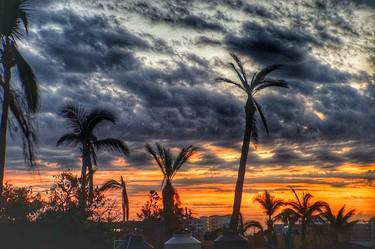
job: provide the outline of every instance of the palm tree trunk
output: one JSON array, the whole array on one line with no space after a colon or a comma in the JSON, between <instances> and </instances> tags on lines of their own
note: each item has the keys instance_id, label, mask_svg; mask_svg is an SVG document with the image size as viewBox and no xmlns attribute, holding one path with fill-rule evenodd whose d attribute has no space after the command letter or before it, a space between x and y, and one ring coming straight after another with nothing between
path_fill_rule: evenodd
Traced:
<instances>
[{"instance_id":1,"label":"palm tree trunk","mask_svg":"<svg viewBox=\"0 0 375 249\"><path fill-rule=\"evenodd\" d=\"M229 226L232 231L237 231L239 220L241 204L242 199L243 187L246 169L247 159L248 154L250 145L251 135L253 124L254 107L252 102L250 98L248 98L245 107L245 129L242 146L241 155L235 191L234 201L232 214Z\"/></svg>"},{"instance_id":2,"label":"palm tree trunk","mask_svg":"<svg viewBox=\"0 0 375 249\"><path fill-rule=\"evenodd\" d=\"M9 107L10 81L11 75L11 71L10 66L7 66L7 62L3 62L4 74L3 100L2 108L2 112L0 128L0 198L2 195L5 166L6 150L6 145L7 131L8 125ZM8 61L5 57L4 61Z\"/></svg>"},{"instance_id":3,"label":"palm tree trunk","mask_svg":"<svg viewBox=\"0 0 375 249\"><path fill-rule=\"evenodd\" d=\"M164 187L162 192L163 202L163 210L165 223L166 229L166 235L168 239L172 235L174 231L173 230L174 221L173 216L174 216L173 212L174 202L174 192L173 187L171 181L167 179Z\"/></svg>"},{"instance_id":4,"label":"palm tree trunk","mask_svg":"<svg viewBox=\"0 0 375 249\"><path fill-rule=\"evenodd\" d=\"M303 218L302 220L302 222L301 226L302 224L301 239L301 248L305 248L306 244L306 222Z\"/></svg>"},{"instance_id":5,"label":"palm tree trunk","mask_svg":"<svg viewBox=\"0 0 375 249\"><path fill-rule=\"evenodd\" d=\"M88 163L87 161L88 168L89 180L88 178L89 184L89 190L88 199L89 203L92 203L94 196L94 188L93 175L94 175L92 166L91 157L89 154L88 159Z\"/></svg>"},{"instance_id":6,"label":"palm tree trunk","mask_svg":"<svg viewBox=\"0 0 375 249\"><path fill-rule=\"evenodd\" d=\"M129 201L127 195L126 187L124 183L122 191L123 205L123 222L128 221L129 219Z\"/></svg>"},{"instance_id":7,"label":"palm tree trunk","mask_svg":"<svg viewBox=\"0 0 375 249\"><path fill-rule=\"evenodd\" d=\"M79 203L82 210L84 212L86 208L87 204L87 197L86 186L87 184L86 179L87 181L86 176L88 156L88 151L85 145L83 145L82 158L82 159L81 180L81 185L80 198Z\"/></svg>"}]
</instances>

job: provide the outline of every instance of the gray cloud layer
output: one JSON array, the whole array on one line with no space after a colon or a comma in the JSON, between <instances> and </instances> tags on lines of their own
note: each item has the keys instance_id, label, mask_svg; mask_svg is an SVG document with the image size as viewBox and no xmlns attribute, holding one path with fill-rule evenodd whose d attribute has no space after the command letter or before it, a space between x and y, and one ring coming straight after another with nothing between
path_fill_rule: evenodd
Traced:
<instances>
[{"instance_id":1,"label":"gray cloud layer","mask_svg":"<svg viewBox=\"0 0 375 249\"><path fill-rule=\"evenodd\" d=\"M101 135L119 136L129 142L134 155L128 161L136 167L141 167L148 163L144 156L143 143L161 139L172 146L193 143L199 145L210 143L238 149L238 143L241 139L243 126L243 98L222 85L213 82L214 77L228 73L228 51L236 52L247 62L246 66L249 71L274 63L282 63L286 66L274 75L285 79L291 84L291 90L273 91L258 96L266 114L272 134L267 139L262 132L261 143L273 147L274 156L268 160L253 156L253 164L270 166L319 165L323 168L333 168L344 162L349 162L366 165L374 162L375 95L373 61L366 52L375 50L373 42L374 28L364 31L360 24L362 20L353 6L360 10L373 6L372 1L356 1L333 5L338 11L334 16L325 3L316 1L309 1L299 6L300 12L293 12L293 6L281 5L272 1L264 5L239 1L208 1L204 3L189 1L170 0L159 3L146 1L119 2L115 1L66 1L65 6L51 1L48 6L39 5L32 15L32 29L28 38L28 47L23 48L23 53L35 70L40 82L43 96L41 113L39 114L40 158L46 161L57 162L67 167L78 166L78 151L63 148L55 149L55 141L64 132L65 122L56 115L59 106L68 101L78 102L89 108L102 106L113 110L120 119L115 130L104 125ZM352 53L368 59L367 68L358 69L356 65L351 66L343 62L342 48L350 48ZM8 161L9 167L23 167L17 140L11 140ZM202 167L226 168L231 166L208 152L203 161L199 163ZM101 165L107 168L114 155L101 154ZM347 141L352 149L343 153L338 153ZM219 51L215 56L205 51ZM361 88L354 88L354 83L360 84ZM317 112L323 114L324 118L317 117ZM320 11L322 17L315 16Z\"/></svg>"}]
</instances>

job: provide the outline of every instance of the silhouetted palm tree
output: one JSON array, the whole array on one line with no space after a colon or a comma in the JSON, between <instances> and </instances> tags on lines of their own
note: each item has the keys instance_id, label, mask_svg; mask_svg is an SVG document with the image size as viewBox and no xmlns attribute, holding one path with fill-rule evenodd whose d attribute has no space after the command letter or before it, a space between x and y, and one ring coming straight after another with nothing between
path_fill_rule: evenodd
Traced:
<instances>
[{"instance_id":1,"label":"silhouetted palm tree","mask_svg":"<svg viewBox=\"0 0 375 249\"><path fill-rule=\"evenodd\" d=\"M319 218L319 217L322 212L322 208L328 205L326 202L320 201L312 202L313 195L309 193L302 193L301 199L293 188L291 188L296 200L287 203L290 207L291 212L293 212L298 218L301 222L302 229L301 230L301 238L302 248L306 247L306 239L307 225L313 223L315 218Z\"/></svg>"},{"instance_id":2,"label":"silhouetted palm tree","mask_svg":"<svg viewBox=\"0 0 375 249\"><path fill-rule=\"evenodd\" d=\"M246 169L247 158L251 139L252 138L254 144L257 144L258 138L257 125L255 117L255 113L258 112L268 135L269 131L265 117L260 106L254 97L257 93L266 88L271 87L279 87L288 88L287 84L282 80L267 78L267 75L281 67L281 65L273 65L265 68L258 73L253 74L251 81L248 80L247 75L239 58L236 55L232 54L231 55L237 65L237 66L232 63L229 63L232 68L238 76L240 83L226 78L217 78L216 82L223 82L234 85L246 93L247 97L245 108L245 128L238 174L235 191L235 195L232 214L230 223L230 227L234 232L238 226L238 221L240 212L242 197L244 180Z\"/></svg>"},{"instance_id":3,"label":"silhouetted palm tree","mask_svg":"<svg viewBox=\"0 0 375 249\"><path fill-rule=\"evenodd\" d=\"M280 199L275 198L274 196L270 195L268 191L264 191L264 193L256 196L254 200L261 205L263 210L267 217L266 223L267 225L267 229L266 233L267 239L267 247L270 249L277 248L277 242L276 235L274 231L274 223L277 219L276 212L284 205L285 205L283 201Z\"/></svg>"},{"instance_id":4,"label":"silhouetted palm tree","mask_svg":"<svg viewBox=\"0 0 375 249\"><path fill-rule=\"evenodd\" d=\"M23 146L23 152L26 162L33 167L35 154L34 148L36 140L34 129L32 122L32 114L37 111L39 104L39 92L35 76L31 68L18 50L16 40L22 38L21 22L27 34L28 30L28 19L29 1L25 0L0 0L0 61L2 68L0 76L0 87L2 90L2 105L0 129L0 196L2 192L6 152L6 143L7 131L10 114L11 112L15 120L19 127L22 134ZM16 84L11 82L13 68L16 68L18 72L22 90L16 89Z\"/></svg>"},{"instance_id":5,"label":"silhouetted palm tree","mask_svg":"<svg viewBox=\"0 0 375 249\"><path fill-rule=\"evenodd\" d=\"M276 217L275 216L276 220L281 220L286 228L287 228L287 230L284 236L285 242L285 248L288 249L293 249L294 247L293 229L295 224L299 218L292 209L288 208L284 209L283 209L281 213L279 213Z\"/></svg>"},{"instance_id":6,"label":"silhouetted palm tree","mask_svg":"<svg viewBox=\"0 0 375 249\"><path fill-rule=\"evenodd\" d=\"M349 211L345 213L345 205L342 206L338 211L336 215L332 212L331 208L327 204L325 212L322 215L323 219L329 224L329 229L331 233L332 242L336 245L339 241L339 236L345 235L351 228L352 226L358 222L358 220L348 221L355 215L356 211L354 209L350 210Z\"/></svg>"},{"instance_id":7,"label":"silhouetted palm tree","mask_svg":"<svg viewBox=\"0 0 375 249\"><path fill-rule=\"evenodd\" d=\"M120 189L122 192L122 213L123 217L122 220L124 223L129 220L129 201L126 186L125 180L124 182L122 175L120 181L117 181L112 179L105 182L100 189L100 191L104 191L112 189Z\"/></svg>"},{"instance_id":8,"label":"silhouetted palm tree","mask_svg":"<svg viewBox=\"0 0 375 249\"><path fill-rule=\"evenodd\" d=\"M161 170L163 174L162 188L163 208L163 213L166 225L166 230L167 236L171 236L173 232L174 226L176 222L176 215L174 211L175 207L175 201L178 197L177 193L172 184L172 180L178 171L196 152L197 148L193 146L189 146L182 148L175 158L170 150L170 149L164 147L158 143L155 144L155 149L150 145L146 143L146 149L152 156L158 165Z\"/></svg>"},{"instance_id":9,"label":"silhouetted palm tree","mask_svg":"<svg viewBox=\"0 0 375 249\"><path fill-rule=\"evenodd\" d=\"M81 207L85 207L87 199L85 188L87 185L87 175L89 178L88 184L89 186L89 201L91 201L93 197L93 169L94 171L93 165L96 165L97 160L96 151L104 150L111 151L116 151L121 153L126 157L129 153L129 149L123 141L115 138L98 139L94 132L100 123L107 121L115 124L115 116L110 111L99 109L95 109L89 112L80 106L72 104L68 104L61 109L60 115L69 121L69 127L72 131L62 136L57 142L57 147L63 143L76 147L79 144L82 155L82 166L80 179L81 181L82 191L80 199L82 203Z\"/></svg>"},{"instance_id":10,"label":"silhouetted palm tree","mask_svg":"<svg viewBox=\"0 0 375 249\"><path fill-rule=\"evenodd\" d=\"M256 228L263 232L263 227L260 223L260 222L253 220L248 221L244 222L242 214L240 214L239 223L238 231L241 235L245 235L248 229L252 228Z\"/></svg>"}]
</instances>

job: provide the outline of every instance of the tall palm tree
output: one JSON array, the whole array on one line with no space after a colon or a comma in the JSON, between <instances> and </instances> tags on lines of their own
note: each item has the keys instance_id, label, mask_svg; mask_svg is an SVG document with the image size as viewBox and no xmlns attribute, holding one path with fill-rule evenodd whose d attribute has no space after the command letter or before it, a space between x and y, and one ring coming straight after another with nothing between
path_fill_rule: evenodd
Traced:
<instances>
[{"instance_id":1,"label":"tall palm tree","mask_svg":"<svg viewBox=\"0 0 375 249\"><path fill-rule=\"evenodd\" d=\"M85 207L87 199L86 186L89 185L89 202L92 201L94 191L93 190L94 182L93 184L94 167L97 163L97 157L96 152L101 150L112 151L116 151L121 153L125 156L129 155L129 150L126 144L121 139L111 138L98 139L94 132L100 123L107 121L115 124L116 117L109 111L96 108L89 112L79 105L67 104L61 109L60 114L61 116L69 121L69 128L71 128L71 132L64 134L57 142L57 146L58 146L64 143L74 147L79 146L81 151L82 165L80 180L81 182L81 207ZM87 182L86 177L90 177Z\"/></svg>"},{"instance_id":2,"label":"tall palm tree","mask_svg":"<svg viewBox=\"0 0 375 249\"><path fill-rule=\"evenodd\" d=\"M348 221L355 215L356 211L356 210L352 209L345 213L345 205L344 205L338 210L337 214L334 214L331 209L329 205L325 206L326 211L322 214L323 219L329 224L329 228L331 233L332 242L336 245L339 241L339 237L346 234L351 228L353 225L359 222L359 220Z\"/></svg>"},{"instance_id":3,"label":"tall palm tree","mask_svg":"<svg viewBox=\"0 0 375 249\"><path fill-rule=\"evenodd\" d=\"M276 249L277 247L277 242L276 235L274 231L274 223L277 219L276 213L284 204L283 200L275 198L275 197L271 195L268 191L264 191L264 193L262 194L257 195L254 200L261 205L262 208L267 217L266 221L267 227L266 235L267 237L267 247L270 249Z\"/></svg>"},{"instance_id":4,"label":"tall palm tree","mask_svg":"<svg viewBox=\"0 0 375 249\"><path fill-rule=\"evenodd\" d=\"M305 248L307 242L306 237L307 229L307 225L313 223L315 218L319 218L322 212L323 212L323 208L327 206L327 202L319 201L312 202L313 194L303 192L301 197L301 199L293 188L291 189L295 197L295 200L289 202L286 204L290 207L290 211L296 216L297 216L301 223L302 228L301 229L301 238L302 248Z\"/></svg>"},{"instance_id":5,"label":"tall palm tree","mask_svg":"<svg viewBox=\"0 0 375 249\"><path fill-rule=\"evenodd\" d=\"M230 227L234 232L238 226L242 197L247 159L251 140L252 138L255 146L258 141L257 123L255 117L255 113L259 113L267 134L269 133L267 122L260 106L256 100L255 95L262 90L269 87L280 87L287 88L288 86L283 80L273 79L266 77L272 72L280 68L279 64L270 66L265 68L258 73L254 73L251 80L249 81L241 61L235 54L231 54L236 64L230 62L229 64L238 76L240 83L226 78L216 78L216 81L231 84L242 90L246 94L247 98L245 106L245 128L243 140L240 160L236 185L235 190L235 194L232 214L230 223Z\"/></svg>"},{"instance_id":6,"label":"tall palm tree","mask_svg":"<svg viewBox=\"0 0 375 249\"><path fill-rule=\"evenodd\" d=\"M28 12L30 5L28 0L0 0L0 64L2 68L0 75L0 84L2 104L0 131L0 197L2 192L5 165L7 132L10 115L11 113L20 129L22 135L23 147L23 154L28 165L33 167L35 163L35 153L34 148L36 140L35 132L32 122L32 114L38 110L39 102L39 94L38 87L35 76L31 68L18 50L17 46L17 42L22 36L22 29L20 24L22 23L27 34L28 30ZM22 89L17 89L17 86L11 81L13 68L17 69Z\"/></svg>"},{"instance_id":7,"label":"tall palm tree","mask_svg":"<svg viewBox=\"0 0 375 249\"><path fill-rule=\"evenodd\" d=\"M122 215L123 215L122 219L123 223L124 223L129 220L129 201L126 186L125 180L124 182L122 175L119 182L113 179L111 179L105 182L100 189L100 191L105 191L113 189L120 189L122 192Z\"/></svg>"},{"instance_id":8,"label":"tall palm tree","mask_svg":"<svg viewBox=\"0 0 375 249\"><path fill-rule=\"evenodd\" d=\"M156 162L163 174L162 188L163 208L163 212L164 218L166 225L166 233L168 237L173 233L174 227L176 223L176 218L175 201L179 202L177 193L172 184L172 180L178 171L196 152L197 148L193 146L187 146L181 149L177 156L174 156L169 148L165 148L160 143L156 143L154 148L148 144L145 146L148 153L150 153Z\"/></svg>"}]
</instances>

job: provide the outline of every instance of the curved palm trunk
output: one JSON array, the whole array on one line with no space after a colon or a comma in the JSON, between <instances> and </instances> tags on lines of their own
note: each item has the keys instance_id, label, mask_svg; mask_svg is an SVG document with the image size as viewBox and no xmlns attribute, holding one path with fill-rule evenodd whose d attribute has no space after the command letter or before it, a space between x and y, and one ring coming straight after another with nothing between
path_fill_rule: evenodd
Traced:
<instances>
[{"instance_id":1,"label":"curved palm trunk","mask_svg":"<svg viewBox=\"0 0 375 249\"><path fill-rule=\"evenodd\" d=\"M4 82L3 95L2 112L0 128L0 196L2 195L3 187L3 183L5 166L6 150L6 143L8 123L9 109L9 99L10 89L11 69L9 64L8 66L7 60L9 60L9 58L4 58L3 64L4 70ZM7 45L9 43L8 39L7 41Z\"/></svg>"},{"instance_id":2,"label":"curved palm trunk","mask_svg":"<svg viewBox=\"0 0 375 249\"><path fill-rule=\"evenodd\" d=\"M163 209L165 224L166 230L166 234L167 238L171 237L173 233L174 219L173 206L174 208L174 190L171 182L168 178L162 191L163 203Z\"/></svg>"},{"instance_id":3,"label":"curved palm trunk","mask_svg":"<svg viewBox=\"0 0 375 249\"><path fill-rule=\"evenodd\" d=\"M250 145L251 135L253 124L253 117L255 110L250 98L248 98L245 107L245 129L242 146L241 155L235 191L234 201L232 214L229 226L232 231L237 231L239 220L241 204L242 199L243 187L246 169L247 159L248 154Z\"/></svg>"}]
</instances>

